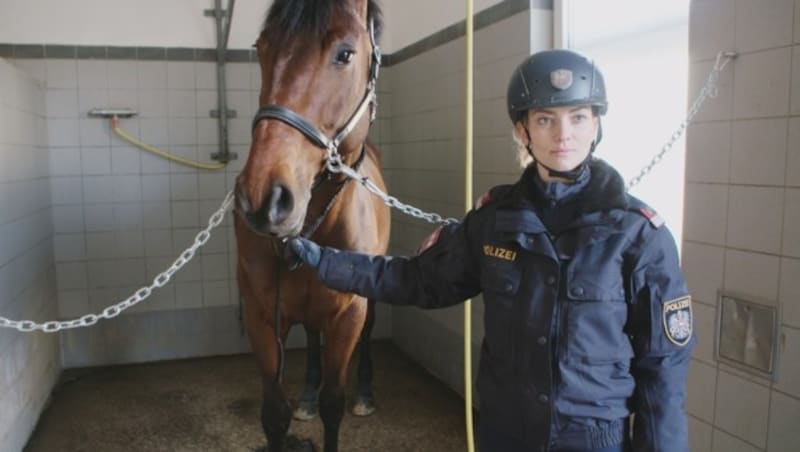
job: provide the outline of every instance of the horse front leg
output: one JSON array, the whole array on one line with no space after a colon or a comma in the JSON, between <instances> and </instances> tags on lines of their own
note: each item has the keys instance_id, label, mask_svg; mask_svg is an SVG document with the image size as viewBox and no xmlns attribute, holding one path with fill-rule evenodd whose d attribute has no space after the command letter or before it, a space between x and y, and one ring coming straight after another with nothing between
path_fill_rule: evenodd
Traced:
<instances>
[{"instance_id":1,"label":"horse front leg","mask_svg":"<svg viewBox=\"0 0 800 452\"><path fill-rule=\"evenodd\" d=\"M367 313L365 323L361 333L358 345L358 353L359 357L357 374L358 378L356 393L356 399L352 409L353 414L359 416L368 416L376 410L374 396L372 392L373 370L373 365L371 357L371 345L370 343L371 335L375 321L375 300L368 300L368 301Z\"/></svg>"},{"instance_id":2,"label":"horse front leg","mask_svg":"<svg viewBox=\"0 0 800 452\"><path fill-rule=\"evenodd\" d=\"M294 418L301 421L309 421L316 417L318 410L318 399L319 391L322 380L321 357L321 344L319 331L308 326L304 325L307 341L307 357L305 379L305 385L302 396L293 414Z\"/></svg>"},{"instance_id":3,"label":"horse front leg","mask_svg":"<svg viewBox=\"0 0 800 452\"><path fill-rule=\"evenodd\" d=\"M357 343L366 314L366 303L361 299L352 302L345 312L339 314L333 324L325 333L324 366L324 379L319 401L320 414L324 427L324 452L337 452L339 428L345 411L345 395L346 379L348 364Z\"/></svg>"}]
</instances>

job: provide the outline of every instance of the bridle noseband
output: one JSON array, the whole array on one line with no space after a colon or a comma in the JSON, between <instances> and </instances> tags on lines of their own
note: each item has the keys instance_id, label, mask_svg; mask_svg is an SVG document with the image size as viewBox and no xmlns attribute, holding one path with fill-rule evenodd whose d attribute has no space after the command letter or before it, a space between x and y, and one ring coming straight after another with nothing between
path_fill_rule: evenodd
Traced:
<instances>
[{"instance_id":1,"label":"bridle noseband","mask_svg":"<svg viewBox=\"0 0 800 452\"><path fill-rule=\"evenodd\" d=\"M370 20L369 27L370 39L373 50L369 74L369 79L365 93L358 107L345 124L331 140L324 133L309 121L285 106L274 104L267 105L259 108L252 122L252 133L260 121L266 119L276 119L291 126L300 132L315 145L320 148L326 150L327 156L326 164L329 171L336 172L336 168L342 164L341 157L338 151L339 146L346 136L350 134L368 108L373 105L372 112L370 118L370 124L374 119L376 110L374 106L376 99L376 86L381 60L381 54L375 38L374 22Z\"/></svg>"}]
</instances>

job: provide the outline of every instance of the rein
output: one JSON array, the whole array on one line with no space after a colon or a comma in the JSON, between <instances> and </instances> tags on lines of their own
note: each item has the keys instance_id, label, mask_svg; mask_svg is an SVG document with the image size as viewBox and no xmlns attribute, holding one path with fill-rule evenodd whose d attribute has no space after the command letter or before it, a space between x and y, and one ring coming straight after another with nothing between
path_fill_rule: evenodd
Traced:
<instances>
[{"instance_id":1,"label":"rein","mask_svg":"<svg viewBox=\"0 0 800 452\"><path fill-rule=\"evenodd\" d=\"M289 108L278 104L272 104L260 107L253 119L251 132L254 132L260 121L267 119L275 119L292 126L318 147L326 151L325 168L312 184L312 192L322 184L323 180L332 178L344 164L338 149L340 144L354 129L368 108L371 107L370 124L374 121L376 112L376 86L381 60L381 54L375 38L374 21L370 19L369 30L372 53L368 81L365 93L356 109L345 124L331 140L322 131L302 116ZM284 366L284 347L281 337L280 296L280 277L282 252L281 245L285 243L285 239L281 242L272 239L275 256L275 278L276 292L274 316L276 341L278 345L279 353L278 370L276 376L277 383L281 383ZM349 177L340 183L333 196L316 220L304 227L300 235L308 238L318 229L349 181ZM364 142L359 156L353 166L353 170L358 170L366 156L366 143ZM300 263L289 263L289 271L296 269Z\"/></svg>"}]
</instances>

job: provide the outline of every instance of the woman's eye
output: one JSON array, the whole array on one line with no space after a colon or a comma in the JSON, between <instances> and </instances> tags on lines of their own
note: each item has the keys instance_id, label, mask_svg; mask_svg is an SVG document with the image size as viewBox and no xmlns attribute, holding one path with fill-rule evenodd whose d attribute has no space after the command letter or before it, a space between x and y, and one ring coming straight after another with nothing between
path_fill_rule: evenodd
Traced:
<instances>
[{"instance_id":1,"label":"woman's eye","mask_svg":"<svg viewBox=\"0 0 800 452\"><path fill-rule=\"evenodd\" d=\"M540 117L536 119L537 124L541 126L546 126L550 124L551 122L551 118L547 117Z\"/></svg>"},{"instance_id":2,"label":"woman's eye","mask_svg":"<svg viewBox=\"0 0 800 452\"><path fill-rule=\"evenodd\" d=\"M351 49L343 49L338 52L335 59L335 64L346 64L350 63L352 59L355 54L355 51Z\"/></svg>"}]
</instances>

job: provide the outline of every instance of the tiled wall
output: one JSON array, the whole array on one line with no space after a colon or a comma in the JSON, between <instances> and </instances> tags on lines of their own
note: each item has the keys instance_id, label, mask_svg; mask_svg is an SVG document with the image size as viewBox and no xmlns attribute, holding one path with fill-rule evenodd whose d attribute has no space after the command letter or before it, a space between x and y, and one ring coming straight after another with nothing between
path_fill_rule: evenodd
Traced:
<instances>
[{"instance_id":1,"label":"tiled wall","mask_svg":"<svg viewBox=\"0 0 800 452\"><path fill-rule=\"evenodd\" d=\"M690 94L698 92L720 50L735 50L741 55L721 74L719 98L709 100L688 132L687 147L683 264L695 302L696 325L700 342L690 371L688 409L690 414L692 450L696 452L751 451L794 451L800 443L800 364L800 159L800 0L753 1L749 0L692 0L690 18ZM742 372L714 359L715 320L718 307L717 290L733 291L782 309L780 333L778 378L775 382Z\"/></svg>"},{"instance_id":2,"label":"tiled wall","mask_svg":"<svg viewBox=\"0 0 800 452\"><path fill-rule=\"evenodd\" d=\"M390 189L393 195L424 210L459 218L464 215L465 40L462 36L392 66L389 70L391 120L390 135L383 147L390 150L385 158ZM505 99L508 80L515 67L531 53L552 46L552 11L548 9L527 9L477 30L475 36L474 199L494 185L513 183L521 174L511 136L512 128L505 109ZM462 349L463 306L426 312L415 308L394 308L392 338L434 374L453 388L463 393L463 355L452 351ZM411 255L435 226L394 211L392 230L392 254ZM477 366L477 352L483 333L481 300L473 302L473 365Z\"/></svg>"},{"instance_id":3,"label":"tiled wall","mask_svg":"<svg viewBox=\"0 0 800 452\"><path fill-rule=\"evenodd\" d=\"M0 58L0 193L0 316L16 320L22 319L40 322L53 319L57 316L56 281L53 263L53 235L48 166L48 151L45 138L45 102L44 91L39 83ZM0 396L0 450L21 450L34 426L61 369L57 336L40 333L23 333L0 327Z\"/></svg>"}]
</instances>

